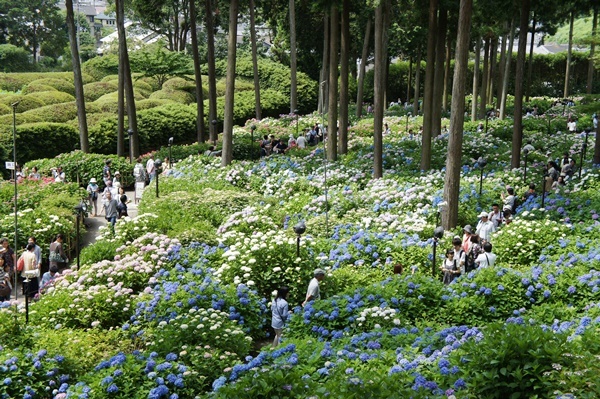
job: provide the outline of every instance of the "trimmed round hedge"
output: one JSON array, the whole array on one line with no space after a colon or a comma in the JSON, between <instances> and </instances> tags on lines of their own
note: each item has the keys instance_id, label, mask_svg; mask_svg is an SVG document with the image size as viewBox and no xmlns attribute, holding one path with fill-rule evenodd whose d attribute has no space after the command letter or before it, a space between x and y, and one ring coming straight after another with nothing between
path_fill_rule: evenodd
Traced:
<instances>
[{"instance_id":1,"label":"trimmed round hedge","mask_svg":"<svg viewBox=\"0 0 600 399\"><path fill-rule=\"evenodd\" d=\"M17 160L24 161L46 157L54 157L63 153L72 151L79 146L79 137L77 129L67 124L61 123L54 123L40 122L20 125L17 130Z\"/></svg>"},{"instance_id":2,"label":"trimmed round hedge","mask_svg":"<svg viewBox=\"0 0 600 399\"><path fill-rule=\"evenodd\" d=\"M42 101L34 97L17 94L5 94L0 96L0 103L11 107L11 113L12 111L11 103L19 102L16 108L16 112L20 113L37 108L41 107L45 105Z\"/></svg>"},{"instance_id":3,"label":"trimmed round hedge","mask_svg":"<svg viewBox=\"0 0 600 399\"><path fill-rule=\"evenodd\" d=\"M0 104L0 115L6 115L11 113L12 111L11 107L8 107L10 106L4 104Z\"/></svg>"},{"instance_id":4,"label":"trimmed round hedge","mask_svg":"<svg viewBox=\"0 0 600 399\"><path fill-rule=\"evenodd\" d=\"M152 93L149 98L152 99L156 99L171 100L178 103L185 104L192 104L195 100L193 95L185 91L181 90L172 90L164 89Z\"/></svg>"},{"instance_id":5,"label":"trimmed round hedge","mask_svg":"<svg viewBox=\"0 0 600 399\"><path fill-rule=\"evenodd\" d=\"M13 91L17 91L22 90L24 86L37 80L50 78L55 79L67 80L68 81L73 82L73 72L35 72L33 73L0 73L0 90ZM83 84L96 80L87 73L82 73Z\"/></svg>"},{"instance_id":6,"label":"trimmed round hedge","mask_svg":"<svg viewBox=\"0 0 600 399\"><path fill-rule=\"evenodd\" d=\"M74 85L72 80L61 79L57 78L42 78L44 79L39 79L32 82L29 84L38 85L45 85L56 88L56 90L70 94L74 96L75 94L75 90Z\"/></svg>"},{"instance_id":7,"label":"trimmed round hedge","mask_svg":"<svg viewBox=\"0 0 600 399\"><path fill-rule=\"evenodd\" d=\"M95 57L87 61L82 64L82 71L88 74L92 77L94 81L99 81L107 76L112 74L116 75L118 72L118 55L114 54L109 54L99 57Z\"/></svg>"},{"instance_id":8,"label":"trimmed round hedge","mask_svg":"<svg viewBox=\"0 0 600 399\"><path fill-rule=\"evenodd\" d=\"M113 92L111 93L105 94L99 98L94 102L99 108L103 112L118 113L118 92ZM146 98L138 91L134 89L134 98L136 102ZM127 111L125 108L125 114Z\"/></svg>"},{"instance_id":9,"label":"trimmed round hedge","mask_svg":"<svg viewBox=\"0 0 600 399\"><path fill-rule=\"evenodd\" d=\"M57 89L49 85L34 82L29 84L25 86L21 92L23 94L28 94L40 92L58 91Z\"/></svg>"},{"instance_id":10,"label":"trimmed round hedge","mask_svg":"<svg viewBox=\"0 0 600 399\"><path fill-rule=\"evenodd\" d=\"M63 103L74 102L75 100L74 96L64 92L57 91L56 89L52 91L44 91L27 94L27 97L34 97L39 100L40 100L46 105L50 105Z\"/></svg>"},{"instance_id":11,"label":"trimmed round hedge","mask_svg":"<svg viewBox=\"0 0 600 399\"><path fill-rule=\"evenodd\" d=\"M97 100L104 95L109 93L116 92L118 88L118 84L111 82L95 82L84 85L84 96L86 101L92 102Z\"/></svg>"}]
</instances>

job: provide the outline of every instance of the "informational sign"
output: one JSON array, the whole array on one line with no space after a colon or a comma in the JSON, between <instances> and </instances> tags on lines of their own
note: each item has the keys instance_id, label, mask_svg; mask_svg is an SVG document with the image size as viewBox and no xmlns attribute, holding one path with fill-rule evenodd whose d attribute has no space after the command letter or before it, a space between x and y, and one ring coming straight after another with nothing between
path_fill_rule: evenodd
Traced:
<instances>
[{"instance_id":1,"label":"informational sign","mask_svg":"<svg viewBox=\"0 0 600 399\"><path fill-rule=\"evenodd\" d=\"M13 170L15 169L15 165L14 162L12 162L6 161L5 164L5 168L8 170Z\"/></svg>"},{"instance_id":2,"label":"informational sign","mask_svg":"<svg viewBox=\"0 0 600 399\"><path fill-rule=\"evenodd\" d=\"M145 186L145 182L141 181L142 182L136 182L135 185L135 198L134 196L135 203L138 203L142 196L144 191Z\"/></svg>"}]
</instances>

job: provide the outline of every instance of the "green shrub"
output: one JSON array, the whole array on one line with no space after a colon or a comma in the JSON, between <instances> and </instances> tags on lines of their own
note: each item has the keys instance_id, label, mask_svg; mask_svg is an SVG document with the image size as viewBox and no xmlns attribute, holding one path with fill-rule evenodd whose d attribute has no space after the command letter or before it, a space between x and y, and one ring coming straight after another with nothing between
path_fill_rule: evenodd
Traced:
<instances>
[{"instance_id":1,"label":"green shrub","mask_svg":"<svg viewBox=\"0 0 600 399\"><path fill-rule=\"evenodd\" d=\"M185 91L179 90L172 90L164 89L152 93L149 98L152 99L160 99L171 100L178 103L185 104L190 104L194 102L194 98L193 95Z\"/></svg>"},{"instance_id":2,"label":"green shrub","mask_svg":"<svg viewBox=\"0 0 600 399\"><path fill-rule=\"evenodd\" d=\"M20 116L26 117L30 115L40 117L42 121L48 122L63 123L67 122L77 117L77 108L75 102L67 102L69 103L64 103L49 105L33 110L25 112ZM99 107L93 103L86 103L86 114L92 114L99 111Z\"/></svg>"},{"instance_id":3,"label":"green shrub","mask_svg":"<svg viewBox=\"0 0 600 399\"><path fill-rule=\"evenodd\" d=\"M194 94L195 88L195 81L193 80L185 79L181 77L175 77L170 79L169 79L163 83L162 89L169 90L181 90L189 92Z\"/></svg>"},{"instance_id":4,"label":"green shrub","mask_svg":"<svg viewBox=\"0 0 600 399\"><path fill-rule=\"evenodd\" d=\"M95 101L104 95L110 93L117 91L118 88L116 83L108 82L95 82L84 85L84 94L85 100L91 102Z\"/></svg>"},{"instance_id":5,"label":"green shrub","mask_svg":"<svg viewBox=\"0 0 600 399\"><path fill-rule=\"evenodd\" d=\"M83 63L82 67L82 71L90 75L95 81L99 81L109 75L116 75L118 72L118 55L114 54L110 54L99 57L95 57Z\"/></svg>"},{"instance_id":6,"label":"green shrub","mask_svg":"<svg viewBox=\"0 0 600 399\"><path fill-rule=\"evenodd\" d=\"M16 95L9 95L5 94L0 96L0 103L9 106L15 102L19 102L16 109L16 112L19 113L41 107L45 105L42 101L34 97L22 95L14 94Z\"/></svg>"},{"instance_id":7,"label":"green shrub","mask_svg":"<svg viewBox=\"0 0 600 399\"><path fill-rule=\"evenodd\" d=\"M116 114L118 111L118 92L110 92L112 93L105 94L96 100L94 103L97 104L102 112L111 112ZM134 98L136 101L146 99L139 91L134 90ZM125 107L125 114L127 114L127 111ZM126 105L126 99L125 102Z\"/></svg>"},{"instance_id":8,"label":"green shrub","mask_svg":"<svg viewBox=\"0 0 600 399\"><path fill-rule=\"evenodd\" d=\"M287 66L264 59L259 59L258 65L261 90L261 94L266 89L272 89L281 93L289 99L290 91L290 72ZM307 113L311 112L315 109L318 96L318 84L300 71L297 76L298 104L299 113ZM239 78L253 79L253 68L251 59L248 57L237 59L236 68L236 73ZM218 76L225 76L227 68L226 60L221 60L216 62L216 72Z\"/></svg>"},{"instance_id":9,"label":"green shrub","mask_svg":"<svg viewBox=\"0 0 600 399\"><path fill-rule=\"evenodd\" d=\"M81 250L80 259L82 265L87 265L103 261L104 260L108 260L112 261L116 254L116 250L121 244L121 243L108 240L102 240L90 245L85 247Z\"/></svg>"},{"instance_id":10,"label":"green shrub","mask_svg":"<svg viewBox=\"0 0 600 399\"><path fill-rule=\"evenodd\" d=\"M54 90L55 91L45 91L33 93L26 95L30 97L34 97L39 100L43 101L46 106L50 105L63 103L74 102L75 100L74 96L70 95L70 94Z\"/></svg>"},{"instance_id":11,"label":"green shrub","mask_svg":"<svg viewBox=\"0 0 600 399\"><path fill-rule=\"evenodd\" d=\"M169 104L171 104L176 103L170 100L156 99L142 99L144 100L136 101L136 111L140 111L157 107Z\"/></svg>"},{"instance_id":12,"label":"green shrub","mask_svg":"<svg viewBox=\"0 0 600 399\"><path fill-rule=\"evenodd\" d=\"M69 125L62 123L57 123L39 122L41 123L21 124L17 130L17 143L35 143L35 145L17 145L17 159L24 163L34 159L38 159L44 157L54 157L62 153L69 152L79 147L79 138L78 131Z\"/></svg>"},{"instance_id":13,"label":"green shrub","mask_svg":"<svg viewBox=\"0 0 600 399\"><path fill-rule=\"evenodd\" d=\"M12 108L7 105L3 104L0 104L0 115L4 115L9 114L12 112Z\"/></svg>"},{"instance_id":14,"label":"green shrub","mask_svg":"<svg viewBox=\"0 0 600 399\"><path fill-rule=\"evenodd\" d=\"M19 91L26 85L37 80L50 78L55 79L67 80L73 82L73 72L45 72L43 73L35 72L33 73L0 73L0 90L13 91ZM84 83L90 82L93 78L89 75L83 72L82 77Z\"/></svg>"},{"instance_id":15,"label":"green shrub","mask_svg":"<svg viewBox=\"0 0 600 399\"><path fill-rule=\"evenodd\" d=\"M59 91L65 92L74 96L75 94L75 90L73 80L69 80L57 78L42 78L44 79L39 79L32 82L29 84L40 84L47 85L53 87Z\"/></svg>"},{"instance_id":16,"label":"green shrub","mask_svg":"<svg viewBox=\"0 0 600 399\"><path fill-rule=\"evenodd\" d=\"M276 116L286 112L289 108L289 97L278 91L269 89L261 91L261 104L263 117ZM243 91L241 92L236 92L234 98L234 124L243 125L247 119L252 118L255 114L254 91ZM217 116L218 120L222 121L224 117L225 100L224 96L217 99ZM205 102L205 109L208 109L208 99Z\"/></svg>"},{"instance_id":17,"label":"green shrub","mask_svg":"<svg viewBox=\"0 0 600 399\"><path fill-rule=\"evenodd\" d=\"M115 82L115 84L118 80L118 74L112 74L104 77L99 81L104 82Z\"/></svg>"},{"instance_id":18,"label":"green shrub","mask_svg":"<svg viewBox=\"0 0 600 399\"><path fill-rule=\"evenodd\" d=\"M25 86L21 92L23 94L27 94L41 92L54 91L58 91L57 89L49 85L34 82L29 84Z\"/></svg>"},{"instance_id":19,"label":"green shrub","mask_svg":"<svg viewBox=\"0 0 600 399\"><path fill-rule=\"evenodd\" d=\"M30 59L31 59L29 52L23 48L10 44L0 44L0 65L2 65L3 72L17 72L35 69L35 65L31 63Z\"/></svg>"},{"instance_id":20,"label":"green shrub","mask_svg":"<svg viewBox=\"0 0 600 399\"><path fill-rule=\"evenodd\" d=\"M235 91L238 92L250 90L254 90L254 86L253 82L248 81L237 78L235 82ZM227 85L225 77L216 82L216 90L218 98L225 95Z\"/></svg>"},{"instance_id":21,"label":"green shrub","mask_svg":"<svg viewBox=\"0 0 600 399\"><path fill-rule=\"evenodd\" d=\"M114 154L116 151L116 137L118 124L117 117L114 113L99 113L96 120L92 119L93 123L88 123L88 129L90 150L95 153L102 154ZM106 117L101 117L101 115L106 115Z\"/></svg>"},{"instance_id":22,"label":"green shrub","mask_svg":"<svg viewBox=\"0 0 600 399\"><path fill-rule=\"evenodd\" d=\"M195 110L191 107L180 104L170 104L138 112L137 116L138 120L138 130L140 138L140 151L143 153L154 149L162 143L166 144L169 137L174 137L175 143L190 143L196 140L196 117Z\"/></svg>"},{"instance_id":23,"label":"green shrub","mask_svg":"<svg viewBox=\"0 0 600 399\"><path fill-rule=\"evenodd\" d=\"M44 119L33 110L34 112L30 113L26 112L19 114L17 114L15 118L17 126L28 123L44 122ZM0 116L0 131L7 133L12 133L12 124L13 120L12 109L11 112L12 113Z\"/></svg>"}]
</instances>

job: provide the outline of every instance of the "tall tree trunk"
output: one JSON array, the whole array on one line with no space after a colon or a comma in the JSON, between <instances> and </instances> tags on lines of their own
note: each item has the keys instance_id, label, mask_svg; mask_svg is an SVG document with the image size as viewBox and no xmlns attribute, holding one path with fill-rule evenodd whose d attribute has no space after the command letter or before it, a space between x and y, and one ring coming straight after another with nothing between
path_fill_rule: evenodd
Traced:
<instances>
[{"instance_id":1,"label":"tall tree trunk","mask_svg":"<svg viewBox=\"0 0 600 399\"><path fill-rule=\"evenodd\" d=\"M422 54L422 49L419 47L417 51L417 57L415 67L415 82L414 91L413 108L413 112L415 116L419 114L420 87L421 64Z\"/></svg>"},{"instance_id":2,"label":"tall tree trunk","mask_svg":"<svg viewBox=\"0 0 600 399\"><path fill-rule=\"evenodd\" d=\"M346 155L348 147L348 106L349 100L348 96L349 86L349 70L350 36L349 24L350 12L350 0L343 0L343 8L341 18L341 31L340 68L340 91L339 130L338 152Z\"/></svg>"},{"instance_id":3,"label":"tall tree trunk","mask_svg":"<svg viewBox=\"0 0 600 399\"><path fill-rule=\"evenodd\" d=\"M450 77L451 55L452 35L447 34L446 55L444 75L442 106L443 112L448 112L448 107L449 83Z\"/></svg>"},{"instance_id":4,"label":"tall tree trunk","mask_svg":"<svg viewBox=\"0 0 600 399\"><path fill-rule=\"evenodd\" d=\"M297 109L297 64L296 41L296 28L295 5L295 0L289 0L289 11L290 33L290 77L291 81L290 94L290 113L295 113Z\"/></svg>"},{"instance_id":5,"label":"tall tree trunk","mask_svg":"<svg viewBox=\"0 0 600 399\"><path fill-rule=\"evenodd\" d=\"M209 108L209 122L208 120L210 142L216 143L218 137L216 124L211 123L217 120L216 79L214 33L214 20L212 0L205 0L205 4L207 39L207 64L208 70Z\"/></svg>"},{"instance_id":6,"label":"tall tree trunk","mask_svg":"<svg viewBox=\"0 0 600 399\"><path fill-rule=\"evenodd\" d=\"M442 223L445 230L450 230L456 227L458 220L459 198L462 149L465 102L465 95L467 80L470 31L473 0L460 0L457 43L456 51L453 83L450 128L449 136L443 197L447 204L445 212L442 212Z\"/></svg>"},{"instance_id":7,"label":"tall tree trunk","mask_svg":"<svg viewBox=\"0 0 600 399\"><path fill-rule=\"evenodd\" d=\"M134 158L139 155L139 142L137 128L137 121L133 85L127 48L126 35L124 24L124 4L122 0L116 0L117 10L117 15L120 16L120 23L117 21L117 26L119 38L119 51L122 58L124 77L124 86L129 128L132 132L130 144ZM124 140L124 138L119 138L119 140Z\"/></svg>"},{"instance_id":8,"label":"tall tree trunk","mask_svg":"<svg viewBox=\"0 0 600 399\"><path fill-rule=\"evenodd\" d=\"M481 38L478 37L476 42L475 53L475 59L473 81L472 101L471 120L472 122L476 121L478 113L477 112L478 93L479 87L479 76L480 64L481 42Z\"/></svg>"},{"instance_id":9,"label":"tall tree trunk","mask_svg":"<svg viewBox=\"0 0 600 399\"><path fill-rule=\"evenodd\" d=\"M385 79L385 71L387 59L387 35L386 12L389 7L388 0L382 0L375 11L375 55L374 78L374 174L373 178L379 178L383 177L383 163L382 159L383 149L383 141L382 137L383 127L383 116L384 110L383 103L386 84Z\"/></svg>"},{"instance_id":10,"label":"tall tree trunk","mask_svg":"<svg viewBox=\"0 0 600 399\"><path fill-rule=\"evenodd\" d=\"M436 53L437 31L437 24L438 0L429 0L429 7L428 37L427 42L427 59L424 91L423 100L423 127L420 170L429 170L431 162L431 148L432 130L433 106L435 67Z\"/></svg>"},{"instance_id":11,"label":"tall tree trunk","mask_svg":"<svg viewBox=\"0 0 600 399\"><path fill-rule=\"evenodd\" d=\"M122 37L120 25L124 23L124 18L121 9L122 0L115 0L116 12L116 18L118 38L118 44L119 52L118 56L119 60L118 69L118 111L117 138L117 156L124 156L124 146L125 124L125 76L126 70L124 58L125 52L119 51L122 47L121 41L126 40L124 34Z\"/></svg>"},{"instance_id":12,"label":"tall tree trunk","mask_svg":"<svg viewBox=\"0 0 600 399\"><path fill-rule=\"evenodd\" d=\"M568 98L570 91L570 86L571 64L572 53L573 35L575 12L571 11L570 19L569 38L567 55L566 66L565 78L564 91L564 98Z\"/></svg>"},{"instance_id":13,"label":"tall tree trunk","mask_svg":"<svg viewBox=\"0 0 600 399\"><path fill-rule=\"evenodd\" d=\"M529 102L530 98L531 86L533 70L533 57L535 38L537 20L536 22L536 15L533 11L532 24L531 35L531 39L529 48L528 69L528 75L526 83L526 87L525 102Z\"/></svg>"},{"instance_id":14,"label":"tall tree trunk","mask_svg":"<svg viewBox=\"0 0 600 399\"><path fill-rule=\"evenodd\" d=\"M410 92L412 80L413 60L412 56L410 57L409 58L409 68L407 80L407 91L406 100L405 102L407 105L410 104Z\"/></svg>"},{"instance_id":15,"label":"tall tree trunk","mask_svg":"<svg viewBox=\"0 0 600 399\"><path fill-rule=\"evenodd\" d=\"M339 25L339 14L337 6L333 4L330 9L331 14L329 52L329 97L328 124L327 135L327 159L332 162L337 160L337 133L338 111L338 53Z\"/></svg>"},{"instance_id":16,"label":"tall tree trunk","mask_svg":"<svg viewBox=\"0 0 600 399\"><path fill-rule=\"evenodd\" d=\"M498 42L498 38L496 35L492 40L490 56L490 63L488 81L488 91L487 89L488 97L488 104L493 105L495 110L493 88L494 90L494 80L496 72L497 62Z\"/></svg>"},{"instance_id":17,"label":"tall tree trunk","mask_svg":"<svg viewBox=\"0 0 600 399\"><path fill-rule=\"evenodd\" d=\"M504 120L506 112L506 102L508 91L508 86L510 75L511 66L515 32L515 15L511 20L510 31L509 35L508 50L506 56L504 67L503 77L502 84L502 92L500 102L500 119Z\"/></svg>"},{"instance_id":18,"label":"tall tree trunk","mask_svg":"<svg viewBox=\"0 0 600 399\"><path fill-rule=\"evenodd\" d=\"M233 155L233 125L234 103L235 88L236 66L237 32L237 25L239 4L239 0L231 0L229 8L229 25L226 82L225 103L223 127L222 153L221 166L226 166L231 164Z\"/></svg>"},{"instance_id":19,"label":"tall tree trunk","mask_svg":"<svg viewBox=\"0 0 600 399\"><path fill-rule=\"evenodd\" d=\"M592 94L592 90L593 80L595 70L594 61L593 62L595 51L595 43L597 31L598 17L598 13L599 7L595 6L593 10L593 17L592 36L593 38L590 49L590 54L588 66L587 89L587 94Z\"/></svg>"},{"instance_id":20,"label":"tall tree trunk","mask_svg":"<svg viewBox=\"0 0 600 399\"><path fill-rule=\"evenodd\" d=\"M66 8L66 21L68 29L69 41L72 58L74 78L75 95L76 101L81 152L89 153L89 146L87 122L85 106L85 100L84 95L80 61L74 17L73 4L72 0L66 0L65 4Z\"/></svg>"},{"instance_id":21,"label":"tall tree trunk","mask_svg":"<svg viewBox=\"0 0 600 399\"><path fill-rule=\"evenodd\" d=\"M500 57L499 64L497 70L497 76L496 80L497 84L497 91L496 95L497 101L496 105L498 109L500 106L502 94L503 80L505 64L507 52L506 51L508 39L508 35L504 35L502 38Z\"/></svg>"},{"instance_id":22,"label":"tall tree trunk","mask_svg":"<svg viewBox=\"0 0 600 399\"><path fill-rule=\"evenodd\" d=\"M205 143L204 114L204 103L202 85L202 79L198 46L196 21L197 17L195 0L189 0L190 15L191 33L192 52L194 65L195 85L197 116L196 121L197 143Z\"/></svg>"},{"instance_id":23,"label":"tall tree trunk","mask_svg":"<svg viewBox=\"0 0 600 399\"><path fill-rule=\"evenodd\" d=\"M256 31L255 20L255 0L250 0L250 29L252 53L253 72L255 97L255 111L256 119L258 120L262 119L262 113L260 99L260 86L259 77L257 47Z\"/></svg>"},{"instance_id":24,"label":"tall tree trunk","mask_svg":"<svg viewBox=\"0 0 600 399\"><path fill-rule=\"evenodd\" d=\"M323 19L323 25L324 33L322 63L320 74L319 106L318 104L319 113L322 114L327 113L328 109L328 92L329 60L329 37L330 33L329 26L329 16L325 15Z\"/></svg>"},{"instance_id":25,"label":"tall tree trunk","mask_svg":"<svg viewBox=\"0 0 600 399\"><path fill-rule=\"evenodd\" d=\"M484 41L484 57L482 74L481 91L481 100L478 115L479 119L485 119L486 110L487 106L487 94L489 71L489 66L490 44L490 38L486 37Z\"/></svg>"},{"instance_id":26,"label":"tall tree trunk","mask_svg":"<svg viewBox=\"0 0 600 399\"><path fill-rule=\"evenodd\" d=\"M372 26L371 18L369 18L366 25L361 57L359 73L358 82L357 92L356 111L356 116L360 118L362 115L363 107L362 107L364 96L364 80L370 40L370 37Z\"/></svg>"},{"instance_id":27,"label":"tall tree trunk","mask_svg":"<svg viewBox=\"0 0 600 399\"><path fill-rule=\"evenodd\" d=\"M596 133L595 144L594 149L593 164L596 165L600 164L600 125L599 123L596 129Z\"/></svg>"},{"instance_id":28,"label":"tall tree trunk","mask_svg":"<svg viewBox=\"0 0 600 399\"><path fill-rule=\"evenodd\" d=\"M523 86L525 61L527 46L527 34L529 21L530 5L530 0L522 0L521 7L520 23L519 44L516 69L515 82L514 115L511 165L513 169L520 167L520 158L522 142L523 95Z\"/></svg>"},{"instance_id":29,"label":"tall tree trunk","mask_svg":"<svg viewBox=\"0 0 600 399\"><path fill-rule=\"evenodd\" d=\"M432 133L432 137L438 137L441 133L442 102L444 89L444 67L446 39L447 31L448 11L442 8L439 10L438 28L438 32L434 81L434 85L432 107L432 117L431 121Z\"/></svg>"}]
</instances>

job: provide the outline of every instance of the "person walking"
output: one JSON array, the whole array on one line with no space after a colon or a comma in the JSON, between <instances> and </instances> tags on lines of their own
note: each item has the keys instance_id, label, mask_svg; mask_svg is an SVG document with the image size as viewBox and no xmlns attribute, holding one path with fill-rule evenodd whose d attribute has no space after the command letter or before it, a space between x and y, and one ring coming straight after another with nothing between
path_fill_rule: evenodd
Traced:
<instances>
[{"instance_id":1,"label":"person walking","mask_svg":"<svg viewBox=\"0 0 600 399\"><path fill-rule=\"evenodd\" d=\"M59 271L65 268L69 260L64 251L63 244L64 238L63 234L57 234L55 241L50 244L49 251L49 267L56 266Z\"/></svg>"},{"instance_id":2,"label":"person walking","mask_svg":"<svg viewBox=\"0 0 600 399\"><path fill-rule=\"evenodd\" d=\"M39 278L39 270L34 249L35 251L35 244L29 243L26 248L26 250L21 256L23 263L23 268L21 272L21 277L23 281L23 295L26 295L31 298L35 296L39 290L38 276ZM35 271L37 271L37 276L30 274ZM27 286L25 283L27 280Z\"/></svg>"},{"instance_id":3,"label":"person walking","mask_svg":"<svg viewBox=\"0 0 600 399\"><path fill-rule=\"evenodd\" d=\"M307 292L305 301L301 304L304 306L309 302L315 300L320 300L320 288L319 283L324 279L325 275L325 271L319 268L314 270L314 278L310 281Z\"/></svg>"},{"instance_id":4,"label":"person walking","mask_svg":"<svg viewBox=\"0 0 600 399\"><path fill-rule=\"evenodd\" d=\"M106 203L104 204L105 216L106 220L111 224L111 229L114 234L114 226L118 217L118 204L117 200L112 197L112 194L109 190L106 194Z\"/></svg>"},{"instance_id":5,"label":"person walking","mask_svg":"<svg viewBox=\"0 0 600 399\"><path fill-rule=\"evenodd\" d=\"M285 286L278 288L276 297L273 302L271 307L272 313L272 326L275 332L275 337L272 346L275 347L279 345L281 338L283 329L288 318L289 314L289 308L287 298L289 292L289 288Z\"/></svg>"},{"instance_id":6,"label":"person walking","mask_svg":"<svg viewBox=\"0 0 600 399\"><path fill-rule=\"evenodd\" d=\"M155 168L154 155L150 155L150 156L146 164L146 171L150 182L154 179L156 171Z\"/></svg>"},{"instance_id":7,"label":"person walking","mask_svg":"<svg viewBox=\"0 0 600 399\"><path fill-rule=\"evenodd\" d=\"M91 178L87 187L90 202L93 206L94 213L94 217L96 217L98 213L98 209L97 202L99 194L99 187L95 178Z\"/></svg>"}]
</instances>

